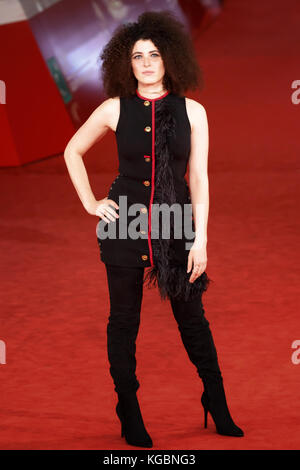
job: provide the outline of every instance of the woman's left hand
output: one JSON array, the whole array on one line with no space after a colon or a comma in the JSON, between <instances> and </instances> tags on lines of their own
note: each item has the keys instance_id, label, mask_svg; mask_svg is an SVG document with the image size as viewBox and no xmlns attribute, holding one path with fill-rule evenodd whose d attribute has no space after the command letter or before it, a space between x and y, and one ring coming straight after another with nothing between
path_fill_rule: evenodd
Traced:
<instances>
[{"instance_id":1,"label":"woman's left hand","mask_svg":"<svg viewBox=\"0 0 300 470\"><path fill-rule=\"evenodd\" d=\"M190 250L188 258L187 272L190 272L193 267L192 273L190 277L189 282L193 283L205 270L207 265L207 256L206 245L202 246L194 242Z\"/></svg>"}]
</instances>

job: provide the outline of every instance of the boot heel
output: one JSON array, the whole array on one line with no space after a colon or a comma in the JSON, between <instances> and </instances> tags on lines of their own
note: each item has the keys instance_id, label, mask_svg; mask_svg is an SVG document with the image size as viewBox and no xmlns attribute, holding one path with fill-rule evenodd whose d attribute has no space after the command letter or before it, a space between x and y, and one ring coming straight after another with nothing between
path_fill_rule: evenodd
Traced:
<instances>
[{"instance_id":1,"label":"boot heel","mask_svg":"<svg viewBox=\"0 0 300 470\"><path fill-rule=\"evenodd\" d=\"M153 442L145 427L141 413L138 400L136 395L136 391L133 392L119 393L119 400L116 407L116 411L121 423L121 437L125 437L126 442L130 445L142 447L153 447Z\"/></svg>"},{"instance_id":2,"label":"boot heel","mask_svg":"<svg viewBox=\"0 0 300 470\"><path fill-rule=\"evenodd\" d=\"M207 428L207 413L209 411L216 426L217 433L223 435L240 437L244 436L244 431L234 423L229 411L222 379L218 381L209 381L207 378L204 382L204 387L205 389L202 395L201 400L204 410L204 427Z\"/></svg>"},{"instance_id":3,"label":"boot heel","mask_svg":"<svg viewBox=\"0 0 300 470\"><path fill-rule=\"evenodd\" d=\"M123 416L121 411L119 401L116 406L116 412L120 420L121 424L121 437L123 437L125 433L124 430L124 425L122 420Z\"/></svg>"},{"instance_id":4,"label":"boot heel","mask_svg":"<svg viewBox=\"0 0 300 470\"><path fill-rule=\"evenodd\" d=\"M204 411L204 428L207 428L207 421L208 407L207 398L205 393L204 391L201 397L201 401Z\"/></svg>"}]
</instances>

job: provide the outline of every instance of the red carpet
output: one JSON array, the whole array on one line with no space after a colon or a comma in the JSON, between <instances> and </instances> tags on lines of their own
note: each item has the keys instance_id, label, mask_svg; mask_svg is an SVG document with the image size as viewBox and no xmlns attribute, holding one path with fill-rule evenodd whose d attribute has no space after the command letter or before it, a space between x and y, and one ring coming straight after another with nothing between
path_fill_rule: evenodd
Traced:
<instances>
[{"instance_id":1,"label":"red carpet","mask_svg":"<svg viewBox=\"0 0 300 470\"><path fill-rule=\"evenodd\" d=\"M228 0L223 14L198 40L199 57L206 72L206 89L201 100L207 109L211 138L209 161L210 195L210 214L208 232L208 274L214 281L204 295L204 307L214 336L232 416L245 433L245 438L236 438L217 435L210 415L207 429L203 429L203 411L200 401L202 384L184 349L169 303L160 301L157 290L144 290L141 325L137 342L137 374L141 387L138 392L144 419L156 449L300 449L300 366L292 363L292 342L300 337L299 306L299 167L296 161L300 148L298 136L299 107L290 103L291 81L299 79L298 44L299 9L295 0L289 2L290 14L279 1L243 2ZM98 219L85 213L68 177L63 157L58 157L16 169L1 170L1 278L2 295L0 335L7 348L6 364L0 364L1 384L0 449L131 449L120 435L120 424L114 410L116 400L106 352L106 328L109 306L105 267L100 261L95 231ZM101 157L98 153L85 160L92 187L98 199L105 197L115 174L101 174Z\"/></svg>"}]
</instances>

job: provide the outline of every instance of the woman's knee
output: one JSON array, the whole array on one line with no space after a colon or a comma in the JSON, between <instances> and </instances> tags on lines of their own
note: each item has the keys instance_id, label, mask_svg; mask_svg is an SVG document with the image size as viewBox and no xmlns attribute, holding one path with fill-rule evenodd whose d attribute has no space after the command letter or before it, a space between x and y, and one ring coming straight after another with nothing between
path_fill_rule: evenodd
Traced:
<instances>
[{"instance_id":1,"label":"woman's knee","mask_svg":"<svg viewBox=\"0 0 300 470\"><path fill-rule=\"evenodd\" d=\"M205 316L205 312L201 297L192 301L188 301L171 299L171 305L174 316L177 322L180 326L189 327L194 327L197 325L203 327L209 327L209 322Z\"/></svg>"}]
</instances>

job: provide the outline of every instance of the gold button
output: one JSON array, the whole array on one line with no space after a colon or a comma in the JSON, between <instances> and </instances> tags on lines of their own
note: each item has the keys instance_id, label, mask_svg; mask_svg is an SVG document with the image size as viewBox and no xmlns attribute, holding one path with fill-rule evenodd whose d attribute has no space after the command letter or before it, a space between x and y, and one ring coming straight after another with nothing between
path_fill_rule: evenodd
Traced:
<instances>
[{"instance_id":1,"label":"gold button","mask_svg":"<svg viewBox=\"0 0 300 470\"><path fill-rule=\"evenodd\" d=\"M141 230L140 233L145 234L146 234L146 231Z\"/></svg>"},{"instance_id":2,"label":"gold button","mask_svg":"<svg viewBox=\"0 0 300 470\"><path fill-rule=\"evenodd\" d=\"M146 100L145 102L144 100L144 104L145 106L149 106L150 105L150 101Z\"/></svg>"},{"instance_id":3,"label":"gold button","mask_svg":"<svg viewBox=\"0 0 300 470\"><path fill-rule=\"evenodd\" d=\"M149 162L150 160L149 156L148 158L147 156L145 159L146 162Z\"/></svg>"},{"instance_id":4,"label":"gold button","mask_svg":"<svg viewBox=\"0 0 300 470\"><path fill-rule=\"evenodd\" d=\"M147 208L141 208L141 212L143 213L147 213Z\"/></svg>"},{"instance_id":5,"label":"gold button","mask_svg":"<svg viewBox=\"0 0 300 470\"><path fill-rule=\"evenodd\" d=\"M143 255L141 256L143 260L147 260L148 258L148 256L147 255Z\"/></svg>"},{"instance_id":6,"label":"gold button","mask_svg":"<svg viewBox=\"0 0 300 470\"><path fill-rule=\"evenodd\" d=\"M151 127L149 126L147 126L143 129L147 132L150 132L151 131Z\"/></svg>"},{"instance_id":7,"label":"gold button","mask_svg":"<svg viewBox=\"0 0 300 470\"><path fill-rule=\"evenodd\" d=\"M146 186L149 186L150 184L151 183L147 180L146 180L142 183Z\"/></svg>"}]
</instances>

